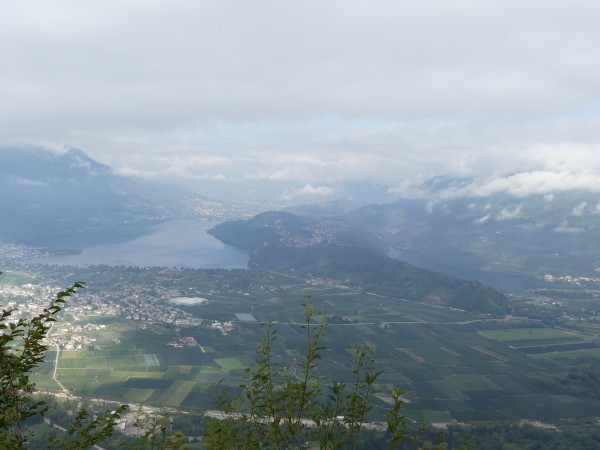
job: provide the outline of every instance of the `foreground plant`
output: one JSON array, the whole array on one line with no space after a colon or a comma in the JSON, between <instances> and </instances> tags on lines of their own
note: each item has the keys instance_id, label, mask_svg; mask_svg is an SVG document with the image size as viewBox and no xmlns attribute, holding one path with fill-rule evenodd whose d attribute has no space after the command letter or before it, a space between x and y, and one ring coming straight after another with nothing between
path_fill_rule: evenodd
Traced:
<instances>
[{"instance_id":1,"label":"foreground plant","mask_svg":"<svg viewBox=\"0 0 600 450\"><path fill-rule=\"evenodd\" d=\"M164 449L183 450L187 449L187 437L181 433L177 432L172 429L172 418L167 410L163 410L160 416L153 416L148 417L143 411L142 405L140 405L137 412L136 418L133 424L137 430L136 434L137 438L134 442L131 442L124 446L127 450L160 450Z\"/></svg>"},{"instance_id":2,"label":"foreground plant","mask_svg":"<svg viewBox=\"0 0 600 450\"><path fill-rule=\"evenodd\" d=\"M33 400L35 386L30 380L30 375L44 360L49 345L45 340L62 307L68 298L86 285L82 282L76 282L70 287L58 293L42 313L30 319L22 317L15 321L10 321L16 309L3 309L0 318L0 448L26 448L31 435L25 426L26 419L42 415L46 408L45 402ZM126 410L127 405L121 405L117 410L88 421L85 411L79 412L73 425L69 429L65 438L54 437L54 444L60 443L61 448L81 449L90 447L113 433L121 414Z\"/></svg>"},{"instance_id":3,"label":"foreground plant","mask_svg":"<svg viewBox=\"0 0 600 450\"><path fill-rule=\"evenodd\" d=\"M325 317L310 303L303 304L305 316L305 348L301 362L294 367L283 367L274 361L273 345L278 336L272 322L268 323L266 333L258 348L256 366L246 369L245 381L240 387L242 392L233 398L227 389L218 387L217 404L221 412L221 419L209 421L205 438L210 449L264 449L313 448L317 446L322 449L347 448L355 449L360 442L361 431L367 423L366 417L373 406L374 383L381 373L375 369L374 346L365 343L353 349L354 357L351 381L328 381L318 372L318 361L326 348L320 344L321 337L325 335ZM393 406L386 416L391 449L404 437L406 418L399 413L402 403L400 390L395 390L392 400Z\"/></svg>"}]
</instances>

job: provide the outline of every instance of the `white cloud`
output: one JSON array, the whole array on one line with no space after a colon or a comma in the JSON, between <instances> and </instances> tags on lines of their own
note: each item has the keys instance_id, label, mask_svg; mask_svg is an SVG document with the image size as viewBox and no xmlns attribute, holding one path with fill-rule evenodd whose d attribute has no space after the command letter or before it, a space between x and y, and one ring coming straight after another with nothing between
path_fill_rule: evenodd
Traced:
<instances>
[{"instance_id":1,"label":"white cloud","mask_svg":"<svg viewBox=\"0 0 600 450\"><path fill-rule=\"evenodd\" d=\"M412 193L416 191L415 187L410 179L404 179L400 184L387 188L387 192L391 194L396 194L408 197Z\"/></svg>"},{"instance_id":2,"label":"white cloud","mask_svg":"<svg viewBox=\"0 0 600 450\"><path fill-rule=\"evenodd\" d=\"M520 204L516 206L511 208L512 207L507 207L503 208L497 216L496 219L500 221L509 220L515 219L521 215L523 208L523 206L524 205Z\"/></svg>"},{"instance_id":3,"label":"white cloud","mask_svg":"<svg viewBox=\"0 0 600 450\"><path fill-rule=\"evenodd\" d=\"M590 0L573 3L555 0L540 2L471 0L403 2L343 0L283 3L279 1L183 0L177 2L97 0L83 2L36 0L6 3L0 16L0 105L0 145L42 144L51 148L78 147L124 174L202 179L221 176L231 180L291 182L316 186L348 181L367 181L391 186L389 193L417 195L414 186L438 174L475 178L476 182L445 195L483 196L502 191L518 196L572 189L598 190L600 159L600 111L600 66L597 62L600 34L597 20L600 4Z\"/></svg>"},{"instance_id":4,"label":"white cloud","mask_svg":"<svg viewBox=\"0 0 600 450\"><path fill-rule=\"evenodd\" d=\"M576 227L568 226L566 223L556 227L554 231L559 232L557 233L576 234L581 233L585 231L582 227Z\"/></svg>"},{"instance_id":5,"label":"white cloud","mask_svg":"<svg viewBox=\"0 0 600 450\"><path fill-rule=\"evenodd\" d=\"M543 171L530 171L504 176L493 177L481 180L476 180L464 186L444 190L440 195L444 197L484 197L499 193L508 193L517 197L524 197L535 194L545 194L545 201L551 201L553 198L551 193L579 189L594 192L600 192L600 173L586 172L574 173L566 171L559 172Z\"/></svg>"},{"instance_id":6,"label":"white cloud","mask_svg":"<svg viewBox=\"0 0 600 450\"><path fill-rule=\"evenodd\" d=\"M245 176L245 178L250 179L260 180L283 181L290 182L307 180L308 179L313 179L313 175L309 169L303 167L293 166L270 172L264 171L257 173L252 173Z\"/></svg>"},{"instance_id":7,"label":"white cloud","mask_svg":"<svg viewBox=\"0 0 600 450\"><path fill-rule=\"evenodd\" d=\"M308 184L303 187L299 189L286 189L282 197L286 201L294 200L300 198L304 200L312 198L323 198L330 197L335 195L335 190L328 186L320 186L314 187Z\"/></svg>"},{"instance_id":8,"label":"white cloud","mask_svg":"<svg viewBox=\"0 0 600 450\"><path fill-rule=\"evenodd\" d=\"M305 195L330 196L334 194L334 189L330 187L326 186L322 186L314 187L308 184L298 191L298 194Z\"/></svg>"},{"instance_id":9,"label":"white cloud","mask_svg":"<svg viewBox=\"0 0 600 450\"><path fill-rule=\"evenodd\" d=\"M18 178L15 180L15 184L25 186L43 187L47 186L47 183L42 181L23 178Z\"/></svg>"},{"instance_id":10,"label":"white cloud","mask_svg":"<svg viewBox=\"0 0 600 450\"><path fill-rule=\"evenodd\" d=\"M577 206L573 208L572 212L571 210L571 215L578 217L583 215L584 212L588 205L588 203L584 201Z\"/></svg>"}]
</instances>

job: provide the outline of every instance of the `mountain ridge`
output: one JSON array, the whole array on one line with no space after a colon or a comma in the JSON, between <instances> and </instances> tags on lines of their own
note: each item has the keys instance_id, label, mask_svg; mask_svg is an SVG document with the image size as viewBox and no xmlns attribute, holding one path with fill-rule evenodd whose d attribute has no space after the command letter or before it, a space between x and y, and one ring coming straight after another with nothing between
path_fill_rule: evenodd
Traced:
<instances>
[{"instance_id":1,"label":"mountain ridge","mask_svg":"<svg viewBox=\"0 0 600 450\"><path fill-rule=\"evenodd\" d=\"M134 228L180 213L178 201L151 186L118 175L108 166L96 161L79 149L71 149L64 153L57 153L41 148L26 148L0 147L0 189L5 193L0 223L0 239L18 243L58 246L77 245L84 241L95 243L102 240L118 239L120 235L130 236Z\"/></svg>"},{"instance_id":2,"label":"mountain ridge","mask_svg":"<svg viewBox=\"0 0 600 450\"><path fill-rule=\"evenodd\" d=\"M475 281L463 280L417 267L390 257L383 252L379 245L369 239L355 239L359 234L360 229L340 220L334 222L304 217L282 212L266 212L258 215L251 219L223 223L208 231L224 243L246 249L250 255L250 267L271 270L282 270L308 276L342 280L350 287L400 299L474 311L502 315L508 312L506 298L500 293Z\"/></svg>"}]
</instances>

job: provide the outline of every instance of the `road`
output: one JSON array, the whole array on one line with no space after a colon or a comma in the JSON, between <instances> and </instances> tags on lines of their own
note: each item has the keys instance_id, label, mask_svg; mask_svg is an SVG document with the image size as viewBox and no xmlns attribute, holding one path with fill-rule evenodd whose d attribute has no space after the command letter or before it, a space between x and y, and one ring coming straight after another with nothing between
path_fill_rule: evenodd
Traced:
<instances>
[{"instance_id":1,"label":"road","mask_svg":"<svg viewBox=\"0 0 600 450\"><path fill-rule=\"evenodd\" d=\"M54 366L52 378L54 380L64 393L69 394L69 392L62 383L58 380L56 376L57 374L58 365L60 354L60 348L58 343L53 343L56 348L56 354L54 362ZM56 322L52 322L48 331L47 336L48 340L50 337L50 335L55 323Z\"/></svg>"}]
</instances>

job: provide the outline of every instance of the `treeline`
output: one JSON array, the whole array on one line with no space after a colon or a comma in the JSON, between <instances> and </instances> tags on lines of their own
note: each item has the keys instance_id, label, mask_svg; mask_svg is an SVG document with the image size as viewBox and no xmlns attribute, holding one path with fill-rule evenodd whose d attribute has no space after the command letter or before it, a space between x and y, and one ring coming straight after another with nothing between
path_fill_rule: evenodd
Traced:
<instances>
[{"instance_id":1,"label":"treeline","mask_svg":"<svg viewBox=\"0 0 600 450\"><path fill-rule=\"evenodd\" d=\"M472 426L451 426L446 429L441 430L437 428L415 425L407 430L407 438L399 442L397 449L406 450L426 449L447 450L467 449L488 450L587 450L600 448L600 429L595 418L584 421L562 423L557 426L542 424L503 424ZM386 449L387 436L373 432L367 432L358 448L365 449Z\"/></svg>"},{"instance_id":2,"label":"treeline","mask_svg":"<svg viewBox=\"0 0 600 450\"><path fill-rule=\"evenodd\" d=\"M545 384L566 394L577 396L587 396L600 399L600 358L592 357L582 357L577 359L575 363L566 375L551 377L544 380Z\"/></svg>"},{"instance_id":3,"label":"treeline","mask_svg":"<svg viewBox=\"0 0 600 450\"><path fill-rule=\"evenodd\" d=\"M595 419L585 423L578 422L562 424L556 428L540 424L536 426L528 424L522 425L513 425L509 424L471 427L461 431L468 434L472 447L481 450L543 450L547 449L560 450L586 450L600 448L600 430Z\"/></svg>"},{"instance_id":4,"label":"treeline","mask_svg":"<svg viewBox=\"0 0 600 450\"><path fill-rule=\"evenodd\" d=\"M539 424L501 424L473 426L450 426L446 430L423 425L415 424L406 429L406 438L397 443L397 449L406 450L428 449L447 450L455 449L502 450L587 450L600 447L600 430L595 419L579 419L575 421L561 422L558 426ZM175 414L171 416L173 429L195 440L204 433L206 421L203 417L195 414ZM58 424L64 423L67 415L75 410L79 401L64 401L58 402L50 397L43 398L50 407L45 416ZM388 449L390 434L370 430L364 430L356 448L362 450ZM117 433L102 441L102 447L109 449L132 448L141 448L139 439ZM30 440L28 449L47 449L46 433L42 432ZM93 406L86 403L87 408Z\"/></svg>"},{"instance_id":5,"label":"treeline","mask_svg":"<svg viewBox=\"0 0 600 450\"><path fill-rule=\"evenodd\" d=\"M44 394L37 397L45 403L46 410L43 415L31 417L27 422L27 426L34 431L28 440L27 446L28 450L47 450L50 437L62 433L58 427L66 429L71 425L72 419L82 407L93 416L102 414L112 406L110 402L100 402L78 397L58 398L49 394ZM169 433L181 433L187 442L199 442L203 434L206 422L204 416L198 413L168 412L163 411L154 414L153 418L134 410L133 414L146 426L141 428L137 434L127 435L120 433L115 433L105 436L102 442L102 447L108 449L131 449L129 450L152 448L143 438L149 423L154 419L158 424L166 417L169 423Z\"/></svg>"}]
</instances>

